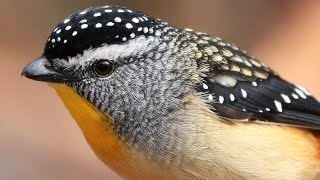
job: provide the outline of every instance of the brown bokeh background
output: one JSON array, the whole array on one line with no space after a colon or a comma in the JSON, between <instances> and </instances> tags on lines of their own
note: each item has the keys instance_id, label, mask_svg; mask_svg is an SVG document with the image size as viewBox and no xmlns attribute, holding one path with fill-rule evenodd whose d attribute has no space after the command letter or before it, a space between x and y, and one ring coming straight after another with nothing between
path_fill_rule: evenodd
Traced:
<instances>
[{"instance_id":1,"label":"brown bokeh background","mask_svg":"<svg viewBox=\"0 0 320 180\"><path fill-rule=\"evenodd\" d=\"M158 1L139 0L123 1L93 0L87 1L65 0L0 0L0 53L0 179L16 180L21 179L57 179L62 180L75 179L79 180L96 179L120 179L116 175L99 161L87 144L81 132L53 90L49 88L46 84L29 80L20 76L21 71L26 64L41 54L48 35L57 23L66 16L80 9L90 6L113 4L123 5L142 10L149 14L160 18L180 27L188 27L222 37L226 40L237 44L276 70L281 75L287 79L303 86L310 90L315 96L320 97L320 56L320 1L262 0L243 0L239 1L229 0L180 0L172 1L168 0Z\"/></svg>"}]
</instances>

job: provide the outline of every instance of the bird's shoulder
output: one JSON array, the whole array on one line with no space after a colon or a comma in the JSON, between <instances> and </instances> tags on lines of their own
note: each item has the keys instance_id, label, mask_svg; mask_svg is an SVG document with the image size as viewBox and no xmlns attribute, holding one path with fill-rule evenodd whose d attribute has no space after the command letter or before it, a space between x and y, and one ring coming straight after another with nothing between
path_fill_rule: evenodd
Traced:
<instances>
[{"instance_id":1,"label":"bird's shoulder","mask_svg":"<svg viewBox=\"0 0 320 180\"><path fill-rule=\"evenodd\" d=\"M274 71L266 65L237 46L231 43L226 42L220 38L210 36L204 33L198 33L194 32L190 37L195 36L194 41L196 47L194 57L197 61L198 68L201 73L201 82L197 84L195 91L203 93L212 110L224 118L235 120L256 120L264 122L319 129L320 127L320 103L305 88L291 83L283 79Z\"/></svg>"}]
</instances>

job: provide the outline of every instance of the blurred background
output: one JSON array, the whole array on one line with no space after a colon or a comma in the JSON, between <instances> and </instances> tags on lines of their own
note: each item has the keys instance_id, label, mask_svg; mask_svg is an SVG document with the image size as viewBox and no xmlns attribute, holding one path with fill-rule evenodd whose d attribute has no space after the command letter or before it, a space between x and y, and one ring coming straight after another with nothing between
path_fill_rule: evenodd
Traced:
<instances>
[{"instance_id":1,"label":"blurred background","mask_svg":"<svg viewBox=\"0 0 320 180\"><path fill-rule=\"evenodd\" d=\"M53 179L66 180L75 179L79 180L96 179L120 179L98 160L87 144L80 130L65 108L55 92L44 83L32 81L20 76L21 71L25 65L33 59L41 55L44 45L49 34L57 23L73 12L91 6L111 4L122 5L142 10L148 14L161 18L178 27L188 27L214 35L219 36L238 45L277 71L281 76L310 90L316 97L320 98L320 20L320 1L262 0L203 0L199 1L193 0L166 0L158 1L136 0L119 1L103 0L78 1L74 0L0 0L1 5L0 10L0 83L0 138L0 179L12 180L25 179Z\"/></svg>"}]
</instances>

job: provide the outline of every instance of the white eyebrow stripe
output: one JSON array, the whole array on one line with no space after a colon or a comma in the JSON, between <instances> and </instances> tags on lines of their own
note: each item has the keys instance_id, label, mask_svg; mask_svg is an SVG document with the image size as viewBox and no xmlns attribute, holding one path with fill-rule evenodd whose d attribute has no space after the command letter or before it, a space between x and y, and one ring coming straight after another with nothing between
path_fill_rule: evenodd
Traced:
<instances>
[{"instance_id":1,"label":"white eyebrow stripe","mask_svg":"<svg viewBox=\"0 0 320 180\"><path fill-rule=\"evenodd\" d=\"M140 36L133 39L126 41L126 43L120 44L104 45L104 46L88 50L85 50L82 55L80 55L68 59L68 63L69 65L78 64L82 65L89 61L100 59L111 59L113 60L122 59L129 56L133 55L137 55L150 50L155 47L159 45L160 41L152 36L150 36L147 38L144 36Z\"/></svg>"}]
</instances>

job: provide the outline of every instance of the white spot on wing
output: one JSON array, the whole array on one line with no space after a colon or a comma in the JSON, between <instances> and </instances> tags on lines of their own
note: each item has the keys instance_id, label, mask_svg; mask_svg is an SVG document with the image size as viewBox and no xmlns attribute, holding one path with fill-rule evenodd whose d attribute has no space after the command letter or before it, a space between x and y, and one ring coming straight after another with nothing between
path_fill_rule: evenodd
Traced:
<instances>
[{"instance_id":1,"label":"white spot on wing","mask_svg":"<svg viewBox=\"0 0 320 180\"><path fill-rule=\"evenodd\" d=\"M296 88L294 89L295 91L301 98L306 99L307 97L306 96L300 89Z\"/></svg>"},{"instance_id":2,"label":"white spot on wing","mask_svg":"<svg viewBox=\"0 0 320 180\"><path fill-rule=\"evenodd\" d=\"M245 98L247 97L247 92L245 90L241 89L242 96Z\"/></svg>"},{"instance_id":3,"label":"white spot on wing","mask_svg":"<svg viewBox=\"0 0 320 180\"><path fill-rule=\"evenodd\" d=\"M290 98L286 95L285 94L281 94L281 96L286 103L291 103L291 102Z\"/></svg>"},{"instance_id":4,"label":"white spot on wing","mask_svg":"<svg viewBox=\"0 0 320 180\"><path fill-rule=\"evenodd\" d=\"M224 97L223 96L219 96L219 102L221 105L224 101Z\"/></svg>"},{"instance_id":5,"label":"white spot on wing","mask_svg":"<svg viewBox=\"0 0 320 180\"><path fill-rule=\"evenodd\" d=\"M299 96L297 94L293 93L291 94L294 99L299 99Z\"/></svg>"},{"instance_id":6,"label":"white spot on wing","mask_svg":"<svg viewBox=\"0 0 320 180\"><path fill-rule=\"evenodd\" d=\"M253 87L254 86L258 86L257 82L252 82Z\"/></svg>"},{"instance_id":7,"label":"white spot on wing","mask_svg":"<svg viewBox=\"0 0 320 180\"><path fill-rule=\"evenodd\" d=\"M280 112L284 111L282 110L282 106L281 102L280 102L276 100L274 100L274 103L278 111Z\"/></svg>"},{"instance_id":8,"label":"white spot on wing","mask_svg":"<svg viewBox=\"0 0 320 180\"><path fill-rule=\"evenodd\" d=\"M230 94L230 100L233 101L235 100L235 96L232 94Z\"/></svg>"},{"instance_id":9,"label":"white spot on wing","mask_svg":"<svg viewBox=\"0 0 320 180\"><path fill-rule=\"evenodd\" d=\"M208 100L212 101L213 99L213 97L210 93L208 96Z\"/></svg>"},{"instance_id":10,"label":"white spot on wing","mask_svg":"<svg viewBox=\"0 0 320 180\"><path fill-rule=\"evenodd\" d=\"M244 62L247 66L252 67L252 64L250 63L246 60L244 60Z\"/></svg>"},{"instance_id":11,"label":"white spot on wing","mask_svg":"<svg viewBox=\"0 0 320 180\"><path fill-rule=\"evenodd\" d=\"M302 92L303 90L304 94L308 95L309 97L311 94L311 93L303 87L298 85L295 86L298 87Z\"/></svg>"},{"instance_id":12,"label":"white spot on wing","mask_svg":"<svg viewBox=\"0 0 320 180\"><path fill-rule=\"evenodd\" d=\"M203 83L203 88L207 90L208 88L207 84Z\"/></svg>"}]
</instances>

